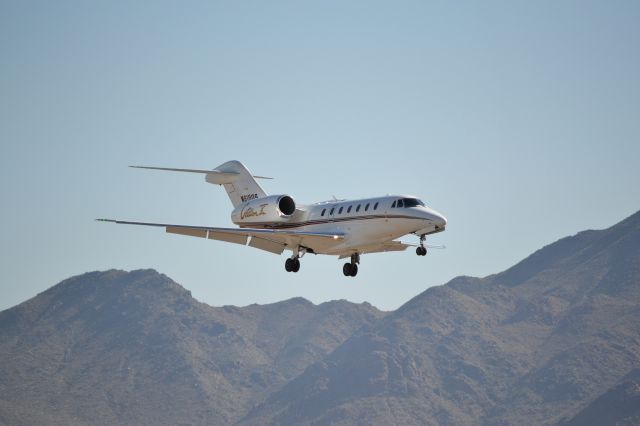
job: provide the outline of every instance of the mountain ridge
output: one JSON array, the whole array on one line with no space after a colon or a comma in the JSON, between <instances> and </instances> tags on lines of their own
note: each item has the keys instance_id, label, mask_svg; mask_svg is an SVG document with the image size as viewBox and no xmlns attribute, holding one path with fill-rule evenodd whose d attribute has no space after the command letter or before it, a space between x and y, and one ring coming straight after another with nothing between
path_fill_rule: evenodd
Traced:
<instances>
[{"instance_id":1,"label":"mountain ridge","mask_svg":"<svg viewBox=\"0 0 640 426\"><path fill-rule=\"evenodd\" d=\"M97 424L77 414L86 411L99 414L104 424L130 423L145 424L162 424L169 418L194 418L198 421L214 416L224 423L230 423L264 393L284 382L308 363L322 356L358 327L384 314L370 305L346 303L328 303L320 307L300 298L267 305L251 305L244 308L208 306L193 299L189 292L165 276L152 270L125 271L110 270L79 275L66 280L18 306L0 313L0 359L4 361L0 369L0 395L29 395L34 385L47 400L40 405L66 405L58 396L66 393L74 398L73 408L59 424ZM320 309L335 311L331 321L326 326L315 320ZM266 340L259 329L267 316L271 329ZM34 365L46 366L39 374L29 373ZM174 391L170 399L163 391L168 384ZM17 398L0 398L6 407ZM88 395L101 402L95 407ZM104 380L115 374L115 380Z\"/></svg>"},{"instance_id":2,"label":"mountain ridge","mask_svg":"<svg viewBox=\"0 0 640 426\"><path fill-rule=\"evenodd\" d=\"M428 288L392 312L383 312L367 303L357 304L342 300L315 304L298 297L271 304L213 307L195 300L189 291L156 270L90 272L69 278L17 306L0 312L0 424L298 424L469 424L582 424L591 418L631 425L639 417L636 405L640 362L640 235L640 211L608 229L584 231L551 243L504 271L482 278L459 276L443 285Z\"/></svg>"}]
</instances>

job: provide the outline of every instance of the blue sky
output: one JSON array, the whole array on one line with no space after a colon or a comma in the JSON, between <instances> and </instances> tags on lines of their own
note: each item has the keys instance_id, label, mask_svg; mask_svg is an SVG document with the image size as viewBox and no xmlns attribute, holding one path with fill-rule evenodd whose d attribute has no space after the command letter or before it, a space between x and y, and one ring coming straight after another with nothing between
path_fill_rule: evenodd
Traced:
<instances>
[{"instance_id":1,"label":"blue sky","mask_svg":"<svg viewBox=\"0 0 640 426\"><path fill-rule=\"evenodd\" d=\"M317 303L342 298L392 310L431 285L439 285L458 275L484 276L505 269L545 244L585 229L607 227L640 209L640 3L634 1L446 2L81 2L5 2L0 2L0 183L2 202L0 309L11 307L69 276L92 270L154 268L178 281L200 300L212 305L266 303L301 295ZM262 184L269 193L287 193L300 203L398 193L413 193L449 218L448 230L430 240L448 247L420 258L411 252L364 256L357 279L346 279L341 272L342 262L326 256L306 256L297 275L284 272L284 258L246 247L166 234L159 229L118 226L93 222L98 217L230 227L230 202L221 188L204 183L200 176L144 171L126 168L131 164L200 168L212 168L233 158L244 162L252 172L277 178Z\"/></svg>"}]
</instances>

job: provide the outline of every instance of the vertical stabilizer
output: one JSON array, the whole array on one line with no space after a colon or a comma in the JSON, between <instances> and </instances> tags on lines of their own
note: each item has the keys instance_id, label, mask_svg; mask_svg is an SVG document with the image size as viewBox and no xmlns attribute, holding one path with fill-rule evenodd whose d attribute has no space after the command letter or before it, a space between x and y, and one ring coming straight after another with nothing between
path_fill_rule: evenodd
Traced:
<instances>
[{"instance_id":1,"label":"vertical stabilizer","mask_svg":"<svg viewBox=\"0 0 640 426\"><path fill-rule=\"evenodd\" d=\"M206 174L205 179L208 183L223 185L234 207L248 200L265 197L267 195L260 185L256 181L254 177L242 163L236 160L232 160L221 165L209 173Z\"/></svg>"}]
</instances>

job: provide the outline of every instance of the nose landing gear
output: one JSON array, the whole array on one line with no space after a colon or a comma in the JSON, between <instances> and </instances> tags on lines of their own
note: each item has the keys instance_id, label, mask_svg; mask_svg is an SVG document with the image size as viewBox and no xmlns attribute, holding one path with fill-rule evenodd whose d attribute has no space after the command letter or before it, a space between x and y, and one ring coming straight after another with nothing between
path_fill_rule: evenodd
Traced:
<instances>
[{"instance_id":1,"label":"nose landing gear","mask_svg":"<svg viewBox=\"0 0 640 426\"><path fill-rule=\"evenodd\" d=\"M426 237L425 235L420 235L420 246L416 248L416 254L419 256L424 256L427 254L427 250L424 244Z\"/></svg>"},{"instance_id":2,"label":"nose landing gear","mask_svg":"<svg viewBox=\"0 0 640 426\"><path fill-rule=\"evenodd\" d=\"M343 265L343 273L345 276L349 276L354 277L357 275L358 271L358 263L360 262L360 258L359 253L355 253L351 255L351 262L348 262Z\"/></svg>"}]
</instances>

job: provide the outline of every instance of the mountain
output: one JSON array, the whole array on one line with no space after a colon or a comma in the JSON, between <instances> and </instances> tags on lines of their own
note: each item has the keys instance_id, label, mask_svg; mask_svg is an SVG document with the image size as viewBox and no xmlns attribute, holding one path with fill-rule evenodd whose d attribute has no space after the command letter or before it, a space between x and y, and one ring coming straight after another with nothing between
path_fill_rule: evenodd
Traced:
<instances>
[{"instance_id":1,"label":"mountain","mask_svg":"<svg viewBox=\"0 0 640 426\"><path fill-rule=\"evenodd\" d=\"M334 425L361 424L388 425L502 425L528 424L559 425L639 424L640 414L640 211L609 229L582 232L544 247L506 271L483 278L459 277L442 286L429 288L393 312L384 313L367 304L336 301L315 305L300 297L269 305L211 307L195 300L187 290L154 270L94 272L70 278L16 307L0 312L0 425L227 425Z\"/></svg>"},{"instance_id":2,"label":"mountain","mask_svg":"<svg viewBox=\"0 0 640 426\"><path fill-rule=\"evenodd\" d=\"M430 288L372 326L358 331L326 357L310 366L300 375L272 394L242 420L240 424L343 424L462 425L555 424L576 419L573 424L581 424L580 412L592 419L595 413L611 410L623 395L625 407L636 401L633 385L620 380L640 366L640 212L609 229L583 232L545 247L503 273L483 278L459 277L443 286Z\"/></svg>"},{"instance_id":3,"label":"mountain","mask_svg":"<svg viewBox=\"0 0 640 426\"><path fill-rule=\"evenodd\" d=\"M23 425L204 424L231 424L275 389L302 372L306 366L324 357L360 327L370 324L385 315L370 305L336 301L315 305L305 299L297 298L269 305L211 307L195 300L190 293L167 277L152 270L142 270L130 272L112 270L104 272L93 272L68 279L20 305L0 313L0 424Z\"/></svg>"}]
</instances>

